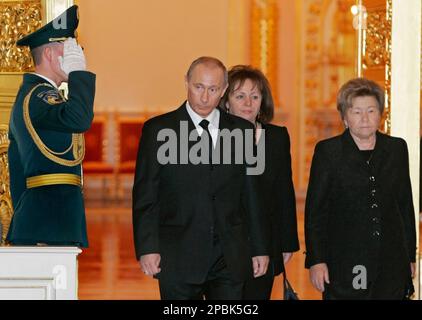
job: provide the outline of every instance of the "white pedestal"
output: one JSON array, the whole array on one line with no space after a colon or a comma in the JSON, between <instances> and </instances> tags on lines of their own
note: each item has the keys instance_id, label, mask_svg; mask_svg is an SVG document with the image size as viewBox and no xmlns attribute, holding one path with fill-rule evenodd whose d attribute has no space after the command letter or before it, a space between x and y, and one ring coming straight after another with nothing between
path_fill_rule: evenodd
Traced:
<instances>
[{"instance_id":1,"label":"white pedestal","mask_svg":"<svg viewBox=\"0 0 422 320\"><path fill-rule=\"evenodd\" d=\"M81 253L81 249L74 247L16 247L0 247L0 300L76 300L78 287L77 284L78 279L77 256Z\"/></svg>"}]
</instances>

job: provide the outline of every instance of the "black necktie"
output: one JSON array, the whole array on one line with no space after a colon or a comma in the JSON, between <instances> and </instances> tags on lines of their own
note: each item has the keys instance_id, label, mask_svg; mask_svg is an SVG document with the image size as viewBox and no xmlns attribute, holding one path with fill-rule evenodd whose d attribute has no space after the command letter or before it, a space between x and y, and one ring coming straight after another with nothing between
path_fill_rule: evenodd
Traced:
<instances>
[{"instance_id":1,"label":"black necktie","mask_svg":"<svg viewBox=\"0 0 422 320\"><path fill-rule=\"evenodd\" d=\"M208 140L209 156L209 164L212 164L212 157L213 145L212 138L210 132L208 128L209 122L208 120L204 119L199 124L204 130L201 136L201 138L202 140L205 136L206 135L208 136Z\"/></svg>"}]
</instances>

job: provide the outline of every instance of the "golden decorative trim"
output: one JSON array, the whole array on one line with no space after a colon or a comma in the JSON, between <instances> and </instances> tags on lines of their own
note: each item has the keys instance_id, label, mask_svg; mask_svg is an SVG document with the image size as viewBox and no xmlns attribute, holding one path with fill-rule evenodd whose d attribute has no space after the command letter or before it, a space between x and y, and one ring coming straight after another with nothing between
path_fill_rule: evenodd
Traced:
<instances>
[{"instance_id":1,"label":"golden decorative trim","mask_svg":"<svg viewBox=\"0 0 422 320\"><path fill-rule=\"evenodd\" d=\"M49 38L49 42L58 42L65 41L69 38L65 37L60 37L58 38Z\"/></svg>"},{"instance_id":2,"label":"golden decorative trim","mask_svg":"<svg viewBox=\"0 0 422 320\"><path fill-rule=\"evenodd\" d=\"M278 100L277 79L277 70L278 52L277 48L278 42L278 5L276 0L253 0L251 12L252 17L251 18L251 64L256 67L260 68L261 70L266 76L272 86L272 93L274 101L276 107L279 106Z\"/></svg>"},{"instance_id":3,"label":"golden decorative trim","mask_svg":"<svg viewBox=\"0 0 422 320\"><path fill-rule=\"evenodd\" d=\"M11 198L10 187L10 183L7 152L9 144L8 135L8 126L4 125L0 125L0 223L2 227L2 235L0 241L0 245L4 245L5 241L9 228L10 223L13 215L13 210Z\"/></svg>"},{"instance_id":4,"label":"golden decorative trim","mask_svg":"<svg viewBox=\"0 0 422 320\"><path fill-rule=\"evenodd\" d=\"M386 5L386 14L387 26L389 26L389 31L388 36L386 39L386 50L388 59L387 59L385 67L386 68L385 77L386 75L385 82L385 112L386 116L384 124L384 130L387 134L391 134L391 74L392 76L391 69L392 41L392 25L393 7L392 0L387 0Z\"/></svg>"},{"instance_id":5,"label":"golden decorative trim","mask_svg":"<svg viewBox=\"0 0 422 320\"><path fill-rule=\"evenodd\" d=\"M68 174L62 173L60 174L48 174L30 177L26 179L26 185L28 189L44 186L53 185L59 185L63 184L70 185L74 185L82 187L81 177L77 175L73 174Z\"/></svg>"},{"instance_id":6,"label":"golden decorative trim","mask_svg":"<svg viewBox=\"0 0 422 320\"><path fill-rule=\"evenodd\" d=\"M371 0L359 0L359 2L365 10L366 19L359 27L359 31L362 35L359 46L363 49L359 53L360 58L359 75L374 80L384 87L385 93L385 111L382 128L385 133L391 134L391 64L392 42L392 19L393 11L392 0L386 0L383 4L376 2L375 6Z\"/></svg>"},{"instance_id":7,"label":"golden decorative trim","mask_svg":"<svg viewBox=\"0 0 422 320\"><path fill-rule=\"evenodd\" d=\"M49 84L45 83L41 83L34 87L27 95L24 100L23 107L24 121L27 128L34 142L40 151L45 157L54 162L61 165L71 167L81 164L85 154L84 138L83 134L72 134L72 142L70 146L65 151L61 152L55 152L46 146L40 138L32 124L29 113L29 101L32 94L38 87L45 86L55 88ZM69 160L58 157L64 154L71 150L73 147L73 152L74 160ZM63 100L66 98L62 96Z\"/></svg>"},{"instance_id":8,"label":"golden decorative trim","mask_svg":"<svg viewBox=\"0 0 422 320\"><path fill-rule=\"evenodd\" d=\"M16 47L16 42L24 36L40 28L42 24L42 6L40 0L26 0L24 1L0 1L0 72L23 72L32 71L34 67L30 53L29 48Z\"/></svg>"},{"instance_id":9,"label":"golden decorative trim","mask_svg":"<svg viewBox=\"0 0 422 320\"><path fill-rule=\"evenodd\" d=\"M354 28L354 17L351 12L351 7L356 4L355 0L303 0L300 8L302 12L300 21L304 21L301 30L301 36L302 42L301 46L302 68L300 72L302 78L300 91L301 107L301 138L302 152L300 156L299 188L306 188L315 144L319 141L343 132L343 125L336 107L337 92L342 84L356 76L355 67L356 40L357 34Z\"/></svg>"},{"instance_id":10,"label":"golden decorative trim","mask_svg":"<svg viewBox=\"0 0 422 320\"><path fill-rule=\"evenodd\" d=\"M367 69L380 66L384 66L390 58L389 53L386 49L387 44L391 36L391 19L388 19L386 9L382 9L371 12L368 16L367 21L367 28L364 32L365 42L363 62L363 68Z\"/></svg>"}]
</instances>

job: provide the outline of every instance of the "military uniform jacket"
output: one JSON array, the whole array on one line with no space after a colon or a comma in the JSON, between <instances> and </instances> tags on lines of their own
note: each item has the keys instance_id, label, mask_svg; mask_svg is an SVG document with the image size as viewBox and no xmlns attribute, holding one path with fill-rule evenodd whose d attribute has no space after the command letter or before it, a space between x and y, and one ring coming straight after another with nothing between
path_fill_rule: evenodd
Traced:
<instances>
[{"instance_id":1,"label":"military uniform jacket","mask_svg":"<svg viewBox=\"0 0 422 320\"><path fill-rule=\"evenodd\" d=\"M384 283L378 284L389 290L393 288L403 288L410 277L410 263L416 260L416 235L414 211L409 173L409 166L407 145L403 139L393 137L377 132L376 145L370 159L365 160L354 141L348 129L342 135L319 142L316 146L313 158L305 208L306 267L327 262L331 288L345 298L357 297L361 294L352 287L354 277L362 272L361 265L366 269L367 279L367 289L377 282L378 276L383 272Z\"/></svg>"},{"instance_id":2,"label":"military uniform jacket","mask_svg":"<svg viewBox=\"0 0 422 320\"><path fill-rule=\"evenodd\" d=\"M75 159L75 151L71 147L73 134L82 133L88 130L93 118L93 106L95 91L95 75L86 71L76 71L69 74L69 99L65 101L54 86L44 79L34 74L25 74L11 113L9 134L10 144L8 152L12 201L14 213L8 235L7 240L15 244L34 244L38 243L76 245L84 247L88 246L82 190L79 186L61 184L31 188L27 188L26 182L27 178L41 175L63 173L81 175L81 165L64 165L48 158L40 150L30 133L24 118L24 109L25 99L28 95L28 103L29 117L33 127L42 142L60 158L70 162Z\"/></svg>"}]
</instances>

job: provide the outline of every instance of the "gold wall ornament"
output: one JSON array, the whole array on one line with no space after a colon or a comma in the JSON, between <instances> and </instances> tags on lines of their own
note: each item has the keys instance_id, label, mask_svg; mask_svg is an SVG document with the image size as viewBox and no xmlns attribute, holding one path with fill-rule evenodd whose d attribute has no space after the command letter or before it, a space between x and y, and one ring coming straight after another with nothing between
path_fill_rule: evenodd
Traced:
<instances>
[{"instance_id":1,"label":"gold wall ornament","mask_svg":"<svg viewBox=\"0 0 422 320\"><path fill-rule=\"evenodd\" d=\"M337 92L342 84L355 76L356 65L355 60L357 41L356 31L353 27L353 16L350 8L355 4L355 0L302 0L300 19L303 23L300 36L302 40L300 49L301 55L300 107L301 111L300 120L300 139L301 151L299 155L299 188L305 190L308 182L310 167L315 144L319 141L341 133L344 128L336 107Z\"/></svg>"},{"instance_id":2,"label":"gold wall ornament","mask_svg":"<svg viewBox=\"0 0 422 320\"><path fill-rule=\"evenodd\" d=\"M266 76L271 86L275 107L279 106L278 100L277 83L278 38L278 6L276 0L253 0L251 8L251 40L250 44L251 58L251 64L261 70Z\"/></svg>"},{"instance_id":3,"label":"gold wall ornament","mask_svg":"<svg viewBox=\"0 0 422 320\"><path fill-rule=\"evenodd\" d=\"M42 9L41 0L27 0L25 1L0 1L0 72L21 72L32 71L34 67L32 59L28 48L17 47L16 42L24 36L40 28L42 24Z\"/></svg>"},{"instance_id":4,"label":"gold wall ornament","mask_svg":"<svg viewBox=\"0 0 422 320\"><path fill-rule=\"evenodd\" d=\"M374 11L369 14L367 20L367 28L364 32L365 36L365 41L363 63L363 68L367 69L368 68L380 66L384 66L390 58L389 53L386 49L388 44L388 40L391 39L391 20L387 19L387 11L384 9Z\"/></svg>"},{"instance_id":5,"label":"gold wall ornament","mask_svg":"<svg viewBox=\"0 0 422 320\"><path fill-rule=\"evenodd\" d=\"M0 241L0 245L4 245L7 234L13 214L12 204L10 190L10 183L8 165L8 161L7 152L9 144L7 133L8 133L8 127L5 125L0 125L0 221L2 228L2 235Z\"/></svg>"},{"instance_id":6,"label":"gold wall ornament","mask_svg":"<svg viewBox=\"0 0 422 320\"><path fill-rule=\"evenodd\" d=\"M376 81L385 91L385 111L382 122L381 130L388 134L391 134L391 63L392 41L392 21L393 11L392 0L357 0L358 4L361 9L359 13L362 15L362 23L359 24L360 41L359 46L360 49L358 53L359 56L358 75Z\"/></svg>"}]
</instances>

